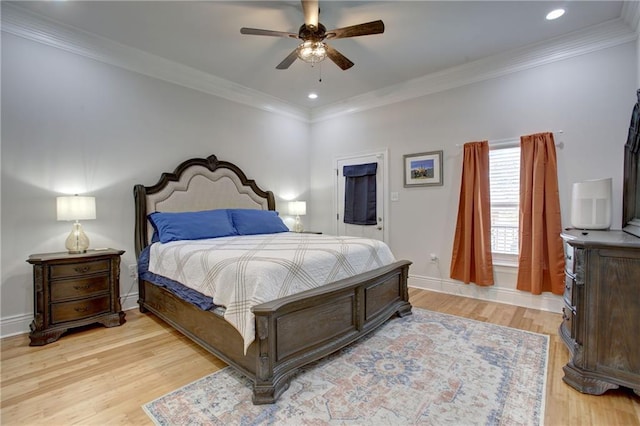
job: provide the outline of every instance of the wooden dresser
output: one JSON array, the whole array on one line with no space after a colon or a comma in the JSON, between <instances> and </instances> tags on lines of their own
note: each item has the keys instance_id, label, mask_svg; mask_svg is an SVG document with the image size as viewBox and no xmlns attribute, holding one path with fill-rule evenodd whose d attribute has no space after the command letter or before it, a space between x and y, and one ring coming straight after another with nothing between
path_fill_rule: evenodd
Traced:
<instances>
[{"instance_id":1,"label":"wooden dresser","mask_svg":"<svg viewBox=\"0 0 640 426\"><path fill-rule=\"evenodd\" d=\"M565 243L566 265L566 280L564 296L563 321L558 332L570 351L570 360L563 369L565 374L563 380L580 392L597 395L620 386L631 388L640 396L640 238L621 231L593 231L567 230L561 235Z\"/></svg>"},{"instance_id":2,"label":"wooden dresser","mask_svg":"<svg viewBox=\"0 0 640 426\"><path fill-rule=\"evenodd\" d=\"M30 326L30 346L44 345L56 341L68 329L98 322L108 327L119 326L125 322L125 315L122 311L119 296L120 257L125 251L110 249L90 250L83 254L53 253L31 255L27 261L33 265L34 305L34 319Z\"/></svg>"}]
</instances>

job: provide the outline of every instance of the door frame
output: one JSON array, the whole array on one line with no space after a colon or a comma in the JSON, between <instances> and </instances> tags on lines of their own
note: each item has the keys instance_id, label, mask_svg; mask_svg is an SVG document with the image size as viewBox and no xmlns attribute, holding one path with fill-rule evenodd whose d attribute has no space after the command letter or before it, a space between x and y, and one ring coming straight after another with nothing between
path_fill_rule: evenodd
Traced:
<instances>
[{"instance_id":1,"label":"door frame","mask_svg":"<svg viewBox=\"0 0 640 426\"><path fill-rule=\"evenodd\" d=\"M333 202L333 209L336 219L333 226L333 231L334 235L338 235L338 223L340 212L338 212L339 200L338 201L339 189L339 179L342 178L337 164L341 161L347 161L358 158L374 156L378 158L382 157L381 162L383 171L382 182L383 186L382 190L383 208L382 214L383 240L386 244L389 244L389 157L389 152L388 148L378 150L362 152L334 157L334 170L335 174Z\"/></svg>"}]
</instances>

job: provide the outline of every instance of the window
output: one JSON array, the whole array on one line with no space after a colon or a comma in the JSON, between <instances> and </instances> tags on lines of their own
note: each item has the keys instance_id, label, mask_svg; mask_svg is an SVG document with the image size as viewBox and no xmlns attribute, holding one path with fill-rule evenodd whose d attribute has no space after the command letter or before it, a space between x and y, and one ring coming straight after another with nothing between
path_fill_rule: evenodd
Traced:
<instances>
[{"instance_id":1,"label":"window","mask_svg":"<svg viewBox=\"0 0 640 426\"><path fill-rule=\"evenodd\" d=\"M490 166L491 227L491 245L495 260L516 261L519 250L519 188L520 166L520 148L517 140L512 144L503 144L501 148L494 148L490 150L489 158Z\"/></svg>"}]
</instances>

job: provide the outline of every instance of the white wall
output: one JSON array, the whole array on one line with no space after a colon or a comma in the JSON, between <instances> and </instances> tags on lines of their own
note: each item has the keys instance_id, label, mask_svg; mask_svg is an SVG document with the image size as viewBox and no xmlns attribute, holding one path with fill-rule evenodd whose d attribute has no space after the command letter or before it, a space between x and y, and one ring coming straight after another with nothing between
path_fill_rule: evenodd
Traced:
<instances>
[{"instance_id":1,"label":"white wall","mask_svg":"<svg viewBox=\"0 0 640 426\"><path fill-rule=\"evenodd\" d=\"M162 171L172 171L179 161L214 154L241 167L264 188L274 191L276 198L305 197L308 189L309 133L308 124L238 104L151 78L3 33L2 38L2 214L1 304L2 336L26 329L33 316L32 268L25 261L31 253L64 251L64 241L71 228L71 223L55 221L55 197L64 193L85 193L96 196L97 219L83 223L93 247L111 247L127 250L122 259L121 292L126 305L133 306L137 290L128 274L128 265L135 263L133 235L134 213L132 190L135 183L154 184Z\"/></svg>"},{"instance_id":2,"label":"white wall","mask_svg":"<svg viewBox=\"0 0 640 426\"><path fill-rule=\"evenodd\" d=\"M311 199L314 206L311 228L329 232L336 217L333 209L333 160L336 156L375 150L388 147L390 155L390 191L399 192L399 200L390 204L390 246L397 257L413 261L410 271L412 285L546 309L560 309L560 298L548 295L535 297L515 290L515 269L498 268L497 283L490 290L449 280L450 260L456 221L462 160L460 144L470 141L503 139L538 132L564 130L555 140L564 142L564 148L558 150L559 184L564 226L569 225L571 186L575 181L612 176L614 191L613 227L620 229L623 151L632 107L635 102L636 62L635 42L620 46L416 99L318 123L312 125ZM444 187L403 188L403 154L444 149ZM437 253L441 261L436 266L429 261L429 253Z\"/></svg>"}]
</instances>

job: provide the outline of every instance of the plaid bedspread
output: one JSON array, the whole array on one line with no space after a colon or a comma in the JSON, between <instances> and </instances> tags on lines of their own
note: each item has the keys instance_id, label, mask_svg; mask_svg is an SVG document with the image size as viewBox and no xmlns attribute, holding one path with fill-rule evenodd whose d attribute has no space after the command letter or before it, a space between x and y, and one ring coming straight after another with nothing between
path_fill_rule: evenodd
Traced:
<instances>
[{"instance_id":1,"label":"plaid bedspread","mask_svg":"<svg viewBox=\"0 0 640 426\"><path fill-rule=\"evenodd\" d=\"M213 298L214 303L226 307L224 318L235 327L244 338L244 353L255 338L255 321L250 307L365 272L394 262L395 258L386 244L377 240L352 237L344 237L286 232L274 234L226 237L212 239L152 244L150 252L149 271L180 282L189 287Z\"/></svg>"}]
</instances>

